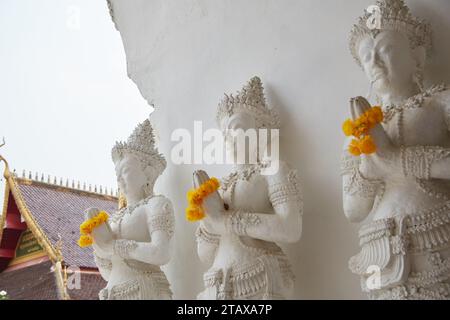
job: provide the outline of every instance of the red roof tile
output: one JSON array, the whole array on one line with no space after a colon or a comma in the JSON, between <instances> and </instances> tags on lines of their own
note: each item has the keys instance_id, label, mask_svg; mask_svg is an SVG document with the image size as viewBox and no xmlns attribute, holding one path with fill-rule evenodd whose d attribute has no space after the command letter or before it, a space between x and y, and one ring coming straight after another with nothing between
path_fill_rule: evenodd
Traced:
<instances>
[{"instance_id":1,"label":"red roof tile","mask_svg":"<svg viewBox=\"0 0 450 320\"><path fill-rule=\"evenodd\" d=\"M100 290L104 288L107 284L105 280L101 276L99 273L82 273L81 275L80 288L68 289L68 293L71 300L98 300L99 298L98 294Z\"/></svg>"},{"instance_id":2,"label":"red roof tile","mask_svg":"<svg viewBox=\"0 0 450 320\"><path fill-rule=\"evenodd\" d=\"M51 261L47 261L31 266L12 271L0 273L0 289L8 292L8 297L12 300L56 300L60 299L55 274L53 270ZM71 300L97 300L99 291L105 287L106 283L99 273L81 273L80 283L79 288L67 289Z\"/></svg>"},{"instance_id":3,"label":"red roof tile","mask_svg":"<svg viewBox=\"0 0 450 320\"><path fill-rule=\"evenodd\" d=\"M8 297L13 300L58 300L58 288L56 284L55 274L51 271L52 263L48 261L42 263L25 268L8 272L4 272L0 274L0 287L8 293Z\"/></svg>"}]
</instances>

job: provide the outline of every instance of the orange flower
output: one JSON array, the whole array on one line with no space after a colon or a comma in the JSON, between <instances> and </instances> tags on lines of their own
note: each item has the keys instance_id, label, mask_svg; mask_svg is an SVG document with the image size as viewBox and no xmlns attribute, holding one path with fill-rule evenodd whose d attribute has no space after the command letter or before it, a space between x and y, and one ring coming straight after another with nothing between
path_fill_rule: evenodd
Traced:
<instances>
[{"instance_id":1,"label":"orange flower","mask_svg":"<svg viewBox=\"0 0 450 320\"><path fill-rule=\"evenodd\" d=\"M186 219L189 221L197 221L202 219L206 216L202 207L203 199L212 193L216 191L220 186L219 182L216 178L212 178L205 182L196 189L192 189L188 191L186 196L188 201L188 206L186 209Z\"/></svg>"},{"instance_id":2,"label":"orange flower","mask_svg":"<svg viewBox=\"0 0 450 320\"><path fill-rule=\"evenodd\" d=\"M203 194L199 192L196 192L193 197L192 200L192 204L200 206L202 204L203 200Z\"/></svg>"},{"instance_id":3,"label":"orange flower","mask_svg":"<svg viewBox=\"0 0 450 320\"><path fill-rule=\"evenodd\" d=\"M78 241L79 246L81 247L85 247L90 246L93 242L93 240L90 234L92 233L93 229L97 227L108 220L108 215L105 211L101 211L95 216L83 222L80 226L80 231L81 235L79 240Z\"/></svg>"},{"instance_id":4,"label":"orange flower","mask_svg":"<svg viewBox=\"0 0 450 320\"><path fill-rule=\"evenodd\" d=\"M381 107L377 106L376 106L371 109L372 113L375 118L377 123L378 123L382 122L384 117L383 114Z\"/></svg>"},{"instance_id":5,"label":"orange flower","mask_svg":"<svg viewBox=\"0 0 450 320\"><path fill-rule=\"evenodd\" d=\"M371 154L375 152L376 150L376 146L371 136L368 135L368 136L363 137L359 142L359 147L362 153L367 154Z\"/></svg>"},{"instance_id":6,"label":"orange flower","mask_svg":"<svg viewBox=\"0 0 450 320\"><path fill-rule=\"evenodd\" d=\"M360 151L359 141L354 139L353 139L350 144L348 148L349 153L355 156L357 156L361 155L361 149Z\"/></svg>"},{"instance_id":7,"label":"orange flower","mask_svg":"<svg viewBox=\"0 0 450 320\"><path fill-rule=\"evenodd\" d=\"M191 222L199 221L205 217L205 215L204 211L202 207L193 207L191 206L186 209L186 219Z\"/></svg>"},{"instance_id":8,"label":"orange flower","mask_svg":"<svg viewBox=\"0 0 450 320\"><path fill-rule=\"evenodd\" d=\"M362 116L355 121L355 128L354 133L353 135L358 138L363 135L367 134L370 128L369 127L369 121L367 115L368 114L363 114Z\"/></svg>"},{"instance_id":9,"label":"orange flower","mask_svg":"<svg viewBox=\"0 0 450 320\"><path fill-rule=\"evenodd\" d=\"M198 189L198 193L202 199L206 197L208 195L207 184L202 184Z\"/></svg>"},{"instance_id":10,"label":"orange flower","mask_svg":"<svg viewBox=\"0 0 450 320\"><path fill-rule=\"evenodd\" d=\"M99 212L97 216L100 222L103 223L107 221L109 217L107 213L104 211L100 211L102 212Z\"/></svg>"},{"instance_id":11,"label":"orange flower","mask_svg":"<svg viewBox=\"0 0 450 320\"><path fill-rule=\"evenodd\" d=\"M93 244L93 238L89 235L81 235L78 241L78 245L83 248L86 247L87 247Z\"/></svg>"},{"instance_id":12,"label":"orange flower","mask_svg":"<svg viewBox=\"0 0 450 320\"><path fill-rule=\"evenodd\" d=\"M383 121L383 114L382 110L379 106L375 106L368 110L358 118L353 121L348 119L344 122L343 127L344 134L347 136L353 135L357 139L353 139L350 144L348 150L352 155L358 156L362 154L370 154L376 152L376 146L374 141L369 134L370 129L371 129L378 124Z\"/></svg>"},{"instance_id":13,"label":"orange flower","mask_svg":"<svg viewBox=\"0 0 450 320\"><path fill-rule=\"evenodd\" d=\"M84 235L91 233L93 228L91 223L89 220L84 222L80 225L80 233Z\"/></svg>"},{"instance_id":14,"label":"orange flower","mask_svg":"<svg viewBox=\"0 0 450 320\"><path fill-rule=\"evenodd\" d=\"M190 189L186 194L186 198L188 202L191 202L193 197L195 193L195 190L194 189Z\"/></svg>"},{"instance_id":15,"label":"orange flower","mask_svg":"<svg viewBox=\"0 0 450 320\"><path fill-rule=\"evenodd\" d=\"M208 195L214 192L215 192L216 189L215 189L213 184L212 183L208 183L206 184L205 185L205 190L207 194Z\"/></svg>"},{"instance_id":16,"label":"orange flower","mask_svg":"<svg viewBox=\"0 0 450 320\"><path fill-rule=\"evenodd\" d=\"M215 189L216 190L220 187L220 183L218 179L214 177L213 176L210 180L211 183Z\"/></svg>"},{"instance_id":17,"label":"orange flower","mask_svg":"<svg viewBox=\"0 0 450 320\"><path fill-rule=\"evenodd\" d=\"M367 113L367 119L369 128L373 128L377 123L376 119L373 113L372 112L368 112L370 113Z\"/></svg>"},{"instance_id":18,"label":"orange flower","mask_svg":"<svg viewBox=\"0 0 450 320\"><path fill-rule=\"evenodd\" d=\"M373 107L373 108L367 111L367 118L370 128L372 128L383 120L383 114L380 107Z\"/></svg>"},{"instance_id":19,"label":"orange flower","mask_svg":"<svg viewBox=\"0 0 450 320\"><path fill-rule=\"evenodd\" d=\"M346 136L350 136L353 135L354 128L354 124L352 120L351 119L347 119L343 124L342 129L343 131Z\"/></svg>"}]
</instances>

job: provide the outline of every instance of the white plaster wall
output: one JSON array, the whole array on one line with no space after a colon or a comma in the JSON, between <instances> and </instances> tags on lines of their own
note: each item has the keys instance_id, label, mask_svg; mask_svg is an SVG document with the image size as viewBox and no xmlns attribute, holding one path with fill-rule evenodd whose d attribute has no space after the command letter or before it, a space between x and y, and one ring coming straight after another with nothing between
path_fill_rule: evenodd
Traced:
<instances>
[{"instance_id":1,"label":"white plaster wall","mask_svg":"<svg viewBox=\"0 0 450 320\"><path fill-rule=\"evenodd\" d=\"M367 94L368 84L362 72L352 60L347 47L348 32L356 19L372 1L350 0L341 1L333 0L151 0L113 0L114 13L125 47L129 77L137 84L144 98L157 106L152 120L159 134L160 148L169 158L170 150L174 143L170 142L171 132L177 128L193 129L193 120L202 120L206 128L214 125L216 106L223 93L236 91L253 75L259 75L265 84L268 101L279 108L284 118L281 141L283 157L299 170L303 181L305 205L303 236L298 244L285 246L297 277L295 299L364 299L359 288L359 279L347 269L348 258L358 251L357 226L353 226L345 219L342 211L339 161L342 141L341 124L346 116L349 97ZM177 216L175 257L166 269L176 298L194 298L202 287L202 272L205 268L200 263L196 254L194 235L195 226L184 220L185 192L191 186L191 174L195 167L205 168L210 174L220 176L226 168L218 166L175 166L169 160L169 165L158 186L158 190L172 199ZM450 29L450 0L419 1L411 0L409 4L413 12L433 23L436 53L428 70L434 81L449 81Z\"/></svg>"}]
</instances>

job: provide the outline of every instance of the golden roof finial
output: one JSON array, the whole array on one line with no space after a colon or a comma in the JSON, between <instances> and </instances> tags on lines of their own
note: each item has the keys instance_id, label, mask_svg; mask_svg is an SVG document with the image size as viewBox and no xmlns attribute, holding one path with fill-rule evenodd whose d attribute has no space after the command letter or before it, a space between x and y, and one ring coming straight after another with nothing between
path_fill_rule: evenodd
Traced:
<instances>
[{"instance_id":1,"label":"golden roof finial","mask_svg":"<svg viewBox=\"0 0 450 320\"><path fill-rule=\"evenodd\" d=\"M57 258L62 260L62 252L63 242L61 234L57 233L58 238L57 242L55 244L55 249L58 256L59 257Z\"/></svg>"},{"instance_id":2,"label":"golden roof finial","mask_svg":"<svg viewBox=\"0 0 450 320\"><path fill-rule=\"evenodd\" d=\"M8 177L10 173L9 171L9 167L8 163L5 158L1 155L0 156L0 163L2 160L5 164L4 175L5 178L9 178ZM3 142L0 144L0 148L4 146L5 146L6 142L4 137L2 138Z\"/></svg>"}]
</instances>

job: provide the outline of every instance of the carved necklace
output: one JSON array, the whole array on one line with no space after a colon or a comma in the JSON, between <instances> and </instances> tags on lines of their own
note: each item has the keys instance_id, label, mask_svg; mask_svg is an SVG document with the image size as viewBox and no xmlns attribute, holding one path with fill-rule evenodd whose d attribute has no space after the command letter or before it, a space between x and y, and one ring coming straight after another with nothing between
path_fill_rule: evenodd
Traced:
<instances>
[{"instance_id":1,"label":"carved necklace","mask_svg":"<svg viewBox=\"0 0 450 320\"><path fill-rule=\"evenodd\" d=\"M425 91L411 97L407 99L405 103L398 105L393 104L388 106L383 107L384 114L384 118L383 122L387 123L394 117L396 113L402 113L404 110L421 108L425 99L437 93L447 90L447 86L444 84L438 84L440 85L435 85L431 87Z\"/></svg>"},{"instance_id":2,"label":"carved necklace","mask_svg":"<svg viewBox=\"0 0 450 320\"><path fill-rule=\"evenodd\" d=\"M113 220L110 222L117 223L118 225L118 234L121 235L122 223L123 219L125 215L131 215L134 211L137 208L143 205L146 205L151 199L155 197L156 196L152 195L150 196L145 198L139 201L132 205L130 205L122 209L114 214L111 220Z\"/></svg>"},{"instance_id":3,"label":"carved necklace","mask_svg":"<svg viewBox=\"0 0 450 320\"><path fill-rule=\"evenodd\" d=\"M405 103L398 105L393 104L385 107L383 107L384 118L383 122L386 124L393 119L396 114L398 114L397 120L397 124L398 144L403 147L404 143L404 112L407 110L422 108L425 100L430 97L437 93L447 90L447 86L444 84L439 84L431 87L427 90L411 97L407 99Z\"/></svg>"},{"instance_id":4,"label":"carved necklace","mask_svg":"<svg viewBox=\"0 0 450 320\"><path fill-rule=\"evenodd\" d=\"M236 185L239 180L249 181L254 174L260 172L264 168L268 166L268 163L263 163L257 162L259 163L250 166L243 170L234 170L226 177L222 179L222 184L221 189L224 195L228 191L230 196L229 197L230 204L234 203L234 197L235 189Z\"/></svg>"}]
</instances>

